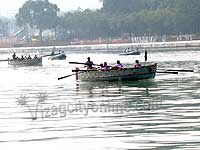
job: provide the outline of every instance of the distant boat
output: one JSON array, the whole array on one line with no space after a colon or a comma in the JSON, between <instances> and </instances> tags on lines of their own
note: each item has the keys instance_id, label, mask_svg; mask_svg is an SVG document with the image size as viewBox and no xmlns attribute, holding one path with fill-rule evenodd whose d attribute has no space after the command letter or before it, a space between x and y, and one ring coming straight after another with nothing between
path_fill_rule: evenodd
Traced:
<instances>
[{"instance_id":1,"label":"distant boat","mask_svg":"<svg viewBox=\"0 0 200 150\"><path fill-rule=\"evenodd\" d=\"M123 52L118 55L140 55L140 51L139 53L138 48L134 49L133 48L129 49L131 48L126 48Z\"/></svg>"},{"instance_id":2,"label":"distant boat","mask_svg":"<svg viewBox=\"0 0 200 150\"><path fill-rule=\"evenodd\" d=\"M66 58L66 57L65 53L61 52L63 53L59 53L51 55L52 56L48 59L53 60L65 60Z\"/></svg>"},{"instance_id":3,"label":"distant boat","mask_svg":"<svg viewBox=\"0 0 200 150\"><path fill-rule=\"evenodd\" d=\"M40 58L26 59L11 59L9 60L8 58L8 65L21 66L37 66L42 65L42 57L38 57Z\"/></svg>"}]
</instances>

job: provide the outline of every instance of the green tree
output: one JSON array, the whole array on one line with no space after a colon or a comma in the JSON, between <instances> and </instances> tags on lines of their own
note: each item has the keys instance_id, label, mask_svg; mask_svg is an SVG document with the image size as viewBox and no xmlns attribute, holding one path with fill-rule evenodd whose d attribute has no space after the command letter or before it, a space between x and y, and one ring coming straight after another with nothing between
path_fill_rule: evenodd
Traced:
<instances>
[{"instance_id":1,"label":"green tree","mask_svg":"<svg viewBox=\"0 0 200 150\"><path fill-rule=\"evenodd\" d=\"M200 25L200 16L199 18L200 10L200 1L198 0L177 0L176 7L177 5L177 17L179 17L177 25L177 28L180 27L182 28L182 33L184 33L183 31L187 32L188 33L195 33L200 32L200 28L199 23Z\"/></svg>"},{"instance_id":2,"label":"green tree","mask_svg":"<svg viewBox=\"0 0 200 150\"><path fill-rule=\"evenodd\" d=\"M87 39L94 39L100 37L118 37L122 35L128 35L140 36L147 35L151 36L158 35L176 35L181 33L186 34L195 34L200 32L200 16L199 18L200 10L200 0L100 0L103 4L103 8L99 10L91 11L93 10L80 10L66 13L62 20L62 27L65 31L66 35L70 38Z\"/></svg>"},{"instance_id":3,"label":"green tree","mask_svg":"<svg viewBox=\"0 0 200 150\"><path fill-rule=\"evenodd\" d=\"M107 37L109 33L108 30L109 32L108 18L102 12L98 11L89 10L85 10L83 11L79 10L72 13L70 12L66 13L62 19L65 21L62 21L62 28L65 29L66 37L70 39L76 38L83 39L94 39L100 37Z\"/></svg>"},{"instance_id":4,"label":"green tree","mask_svg":"<svg viewBox=\"0 0 200 150\"><path fill-rule=\"evenodd\" d=\"M56 4L52 4L47 0L44 1L40 0L35 1L31 0L29 0L20 8L18 13L16 15L16 19L17 25L22 26L30 25L30 27L34 27L40 30L39 31L40 40L42 40L42 34L43 30L50 29L55 29L58 23L58 15L59 9Z\"/></svg>"}]
</instances>

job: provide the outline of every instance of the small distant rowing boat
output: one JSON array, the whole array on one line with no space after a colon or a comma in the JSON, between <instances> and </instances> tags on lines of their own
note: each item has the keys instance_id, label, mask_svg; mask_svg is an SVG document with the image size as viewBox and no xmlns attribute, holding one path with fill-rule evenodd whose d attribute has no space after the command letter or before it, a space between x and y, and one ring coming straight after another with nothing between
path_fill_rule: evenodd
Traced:
<instances>
[{"instance_id":1,"label":"small distant rowing boat","mask_svg":"<svg viewBox=\"0 0 200 150\"><path fill-rule=\"evenodd\" d=\"M42 65L42 57L38 57L40 58L26 59L22 59L24 60L18 59L12 59L8 60L8 64L10 65L19 66L33 66Z\"/></svg>"},{"instance_id":2,"label":"small distant rowing boat","mask_svg":"<svg viewBox=\"0 0 200 150\"><path fill-rule=\"evenodd\" d=\"M138 51L133 51L129 52L121 53L118 55L140 55L140 52Z\"/></svg>"},{"instance_id":3,"label":"small distant rowing boat","mask_svg":"<svg viewBox=\"0 0 200 150\"><path fill-rule=\"evenodd\" d=\"M65 60L66 59L66 55L63 53L60 53L52 55L49 59L54 60Z\"/></svg>"},{"instance_id":4,"label":"small distant rowing boat","mask_svg":"<svg viewBox=\"0 0 200 150\"><path fill-rule=\"evenodd\" d=\"M86 81L106 81L123 80L137 80L153 78L155 77L157 68L157 64L156 63L151 65L140 67L142 68L126 68L122 70L111 70L107 71L91 70L80 70L76 69L71 71L76 72L76 78L77 80Z\"/></svg>"},{"instance_id":5,"label":"small distant rowing boat","mask_svg":"<svg viewBox=\"0 0 200 150\"><path fill-rule=\"evenodd\" d=\"M121 53L118 55L140 55L140 53L137 48L135 51L132 47L131 50L128 48L126 49Z\"/></svg>"}]
</instances>

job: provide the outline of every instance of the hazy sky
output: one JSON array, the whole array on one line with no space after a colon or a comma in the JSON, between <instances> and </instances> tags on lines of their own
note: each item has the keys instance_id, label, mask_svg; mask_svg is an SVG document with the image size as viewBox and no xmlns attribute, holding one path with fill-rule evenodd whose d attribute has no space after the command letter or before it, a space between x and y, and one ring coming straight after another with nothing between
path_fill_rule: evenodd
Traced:
<instances>
[{"instance_id":1,"label":"hazy sky","mask_svg":"<svg viewBox=\"0 0 200 150\"><path fill-rule=\"evenodd\" d=\"M49 2L56 4L61 10L65 12L71 10L75 10L80 7L81 8L83 9L90 8L92 9L101 8L102 4L98 1L100 0L49 0ZM10 17L15 15L18 11L18 9L28 0L0 0L0 16L5 16Z\"/></svg>"}]
</instances>

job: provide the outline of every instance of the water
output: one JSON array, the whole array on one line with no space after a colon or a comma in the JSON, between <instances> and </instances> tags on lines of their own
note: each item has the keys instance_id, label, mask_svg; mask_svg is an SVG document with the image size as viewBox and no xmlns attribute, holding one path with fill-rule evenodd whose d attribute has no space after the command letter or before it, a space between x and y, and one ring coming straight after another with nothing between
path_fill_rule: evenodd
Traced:
<instances>
[{"instance_id":1,"label":"water","mask_svg":"<svg viewBox=\"0 0 200 150\"><path fill-rule=\"evenodd\" d=\"M74 76L57 81L58 77L64 76L73 73L70 71L79 65L69 65L69 61L85 62L88 55L97 64L106 61L110 64L114 64L119 59L127 66L131 66L135 59L144 60L144 56L143 52L140 56L119 56L117 51L77 51L66 51L67 56L67 60L57 61L52 61L47 58L43 58L43 66L25 67L16 67L8 66L6 62L0 62L0 136L0 144L2 148L19 149L76 149L97 149L102 150L107 149L114 150L119 149L123 150L136 149L140 149L145 150L150 149L154 150L179 149L184 150L199 149L200 123L200 89L200 80L199 67L200 49L188 51L184 50L148 51L148 63L157 62L159 68L175 68L194 69L195 73L163 74L157 74L156 79L138 81L124 82L120 81L116 82L100 82L94 83L80 82L76 82ZM8 53L1 53L0 59L6 59L12 54L8 50ZM38 54L38 50L32 50L31 55ZM42 56L44 52L39 51ZM17 53L18 56L23 53ZM23 51L24 54L29 52Z\"/></svg>"}]
</instances>

